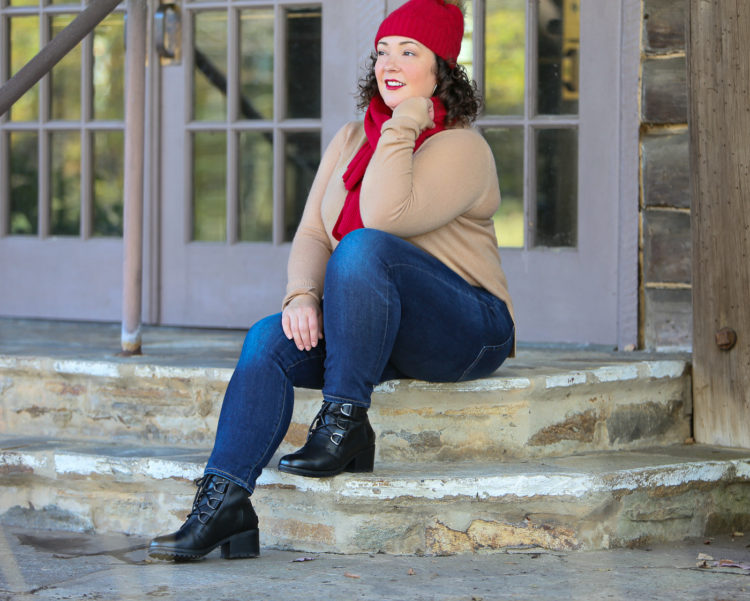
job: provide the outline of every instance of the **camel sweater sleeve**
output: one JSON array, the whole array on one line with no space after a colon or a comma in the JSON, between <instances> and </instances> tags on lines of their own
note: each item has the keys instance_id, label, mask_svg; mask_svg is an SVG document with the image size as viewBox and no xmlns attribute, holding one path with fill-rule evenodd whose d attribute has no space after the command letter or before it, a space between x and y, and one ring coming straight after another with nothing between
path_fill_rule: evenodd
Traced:
<instances>
[{"instance_id":1,"label":"camel sweater sleeve","mask_svg":"<svg viewBox=\"0 0 750 601\"><path fill-rule=\"evenodd\" d=\"M414 147L421 130L432 125L427 112L427 104L423 98L409 98L397 106L392 117L383 125L379 142L363 180L360 199L361 216L365 226L385 231L404 238L418 236L434 231L461 216L477 212L488 216L495 212L500 195L488 193L496 181L494 161L481 136L471 129L457 129L449 130L427 139L415 155ZM477 206L492 201L496 200L492 206L483 207Z\"/></svg>"},{"instance_id":2,"label":"camel sweater sleeve","mask_svg":"<svg viewBox=\"0 0 750 601\"><path fill-rule=\"evenodd\" d=\"M288 263L288 276L286 294L282 304L282 309L294 298L303 294L309 294L319 302L323 294L323 286L326 266L333 249L332 243L322 218L321 205L335 169L347 141L356 125L352 123L340 129L329 145L322 158L307 200L299 226L293 240Z\"/></svg>"}]
</instances>

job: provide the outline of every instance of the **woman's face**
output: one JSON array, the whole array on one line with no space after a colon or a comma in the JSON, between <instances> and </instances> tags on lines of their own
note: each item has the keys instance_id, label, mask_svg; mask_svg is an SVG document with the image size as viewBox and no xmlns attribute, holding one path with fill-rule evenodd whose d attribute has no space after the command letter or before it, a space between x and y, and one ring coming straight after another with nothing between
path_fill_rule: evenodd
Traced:
<instances>
[{"instance_id":1,"label":"woman's face","mask_svg":"<svg viewBox=\"0 0 750 601\"><path fill-rule=\"evenodd\" d=\"M400 36L386 36L379 40L377 46L377 60L375 66L375 73L380 94L385 103L389 108L394 109L404 100L411 97L431 97L437 81L436 77L437 67L435 54L425 46L413 39Z\"/></svg>"}]
</instances>

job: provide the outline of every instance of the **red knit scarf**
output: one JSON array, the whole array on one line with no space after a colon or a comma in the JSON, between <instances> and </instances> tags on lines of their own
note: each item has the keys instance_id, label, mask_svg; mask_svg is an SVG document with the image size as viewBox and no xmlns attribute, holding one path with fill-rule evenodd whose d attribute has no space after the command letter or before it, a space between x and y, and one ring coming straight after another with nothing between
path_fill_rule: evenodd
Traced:
<instances>
[{"instance_id":1,"label":"red knit scarf","mask_svg":"<svg viewBox=\"0 0 750 601\"><path fill-rule=\"evenodd\" d=\"M381 135L381 129L383 125L392 115L392 110L385 104L380 95L376 95L371 101L364 120L364 125L367 141L359 150L349 164L347 169L343 176L345 187L348 192L342 209L333 230L333 236L340 241L344 236L353 230L364 227L360 212L360 192L362 180L368 165L374 153ZM435 115L433 120L436 127L422 131L416 140L414 148L414 153L427 138L445 129L446 110L442 102L436 97L432 97Z\"/></svg>"}]
</instances>

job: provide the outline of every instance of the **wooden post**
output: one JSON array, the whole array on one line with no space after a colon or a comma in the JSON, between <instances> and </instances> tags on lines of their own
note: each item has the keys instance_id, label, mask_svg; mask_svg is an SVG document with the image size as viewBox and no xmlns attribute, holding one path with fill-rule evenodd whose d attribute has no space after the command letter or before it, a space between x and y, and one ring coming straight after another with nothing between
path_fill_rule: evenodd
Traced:
<instances>
[{"instance_id":1,"label":"wooden post","mask_svg":"<svg viewBox=\"0 0 750 601\"><path fill-rule=\"evenodd\" d=\"M693 291L693 364L695 437L698 442L750 448L750 59L750 13L745 0L691 0L688 53L692 189Z\"/></svg>"}]
</instances>

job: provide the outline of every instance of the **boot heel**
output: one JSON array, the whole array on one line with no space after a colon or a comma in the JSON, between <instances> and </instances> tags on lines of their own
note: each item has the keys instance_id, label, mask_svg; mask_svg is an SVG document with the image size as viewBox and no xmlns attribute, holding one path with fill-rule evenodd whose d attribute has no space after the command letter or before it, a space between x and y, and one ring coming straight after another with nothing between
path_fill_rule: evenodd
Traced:
<instances>
[{"instance_id":1,"label":"boot heel","mask_svg":"<svg viewBox=\"0 0 750 601\"><path fill-rule=\"evenodd\" d=\"M348 472L372 472L374 468L375 445L362 451L351 460L345 469Z\"/></svg>"},{"instance_id":2,"label":"boot heel","mask_svg":"<svg viewBox=\"0 0 750 601\"><path fill-rule=\"evenodd\" d=\"M234 535L225 543L221 547L221 557L224 559L230 559L256 557L260 556L259 543L259 530L255 529Z\"/></svg>"}]
</instances>

